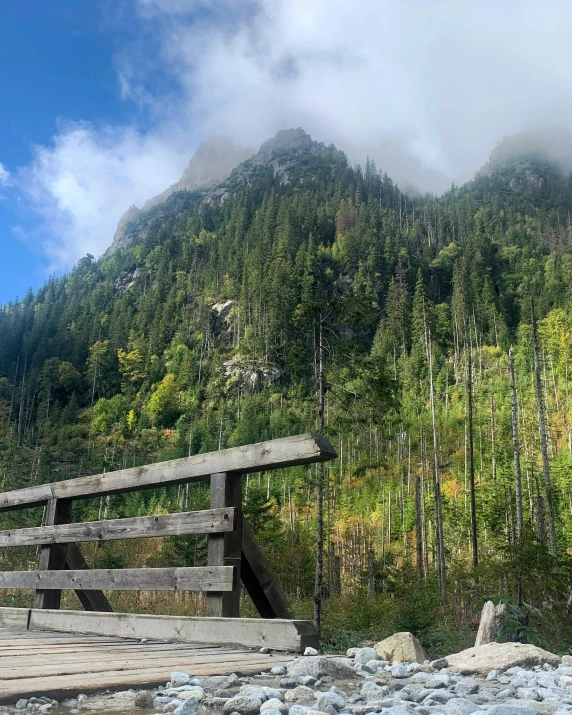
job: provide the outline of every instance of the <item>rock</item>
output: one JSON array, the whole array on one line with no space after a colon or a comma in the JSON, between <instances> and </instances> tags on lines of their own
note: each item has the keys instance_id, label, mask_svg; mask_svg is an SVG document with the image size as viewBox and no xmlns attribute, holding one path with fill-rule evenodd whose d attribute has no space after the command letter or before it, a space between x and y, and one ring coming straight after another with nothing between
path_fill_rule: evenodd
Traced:
<instances>
[{"instance_id":1,"label":"rock","mask_svg":"<svg viewBox=\"0 0 572 715\"><path fill-rule=\"evenodd\" d=\"M175 715L198 715L199 709L198 700L194 697L190 697L184 701L177 709L173 711Z\"/></svg>"},{"instance_id":2,"label":"rock","mask_svg":"<svg viewBox=\"0 0 572 715\"><path fill-rule=\"evenodd\" d=\"M153 700L152 707L156 710L160 711L167 705L176 698L170 696L156 695Z\"/></svg>"},{"instance_id":3,"label":"rock","mask_svg":"<svg viewBox=\"0 0 572 715\"><path fill-rule=\"evenodd\" d=\"M468 699L462 698L451 698L445 705L445 711L447 715L470 715L476 711L481 710L480 706Z\"/></svg>"},{"instance_id":4,"label":"rock","mask_svg":"<svg viewBox=\"0 0 572 715\"><path fill-rule=\"evenodd\" d=\"M515 696L519 699L532 700L537 701L541 700L541 699L537 690L533 688L523 687L525 688L519 688Z\"/></svg>"},{"instance_id":5,"label":"rock","mask_svg":"<svg viewBox=\"0 0 572 715\"><path fill-rule=\"evenodd\" d=\"M136 693L134 701L134 705L140 708L149 709L153 706L154 696L153 692L144 690ZM77 707L77 700L74 701L75 704L69 707ZM62 705L66 704L64 702Z\"/></svg>"},{"instance_id":6,"label":"rock","mask_svg":"<svg viewBox=\"0 0 572 715\"><path fill-rule=\"evenodd\" d=\"M525 666L529 667L546 663L555 666L560 665L561 657L530 644L512 643L490 643L482 646L470 648L453 655L447 656L448 667L458 672L462 675L485 674L490 673L491 664L496 672L505 672L509 668L517 666Z\"/></svg>"},{"instance_id":7,"label":"rock","mask_svg":"<svg viewBox=\"0 0 572 715\"><path fill-rule=\"evenodd\" d=\"M271 698L262 704L260 711L261 713L270 710L277 711L281 713L281 715L286 715L288 712L288 707L280 700L275 698Z\"/></svg>"},{"instance_id":8,"label":"rock","mask_svg":"<svg viewBox=\"0 0 572 715\"><path fill-rule=\"evenodd\" d=\"M289 676L296 678L305 675L310 675L316 678L321 678L323 682L327 682L323 678L331 677L338 679L345 679L354 677L354 670L352 664L348 659L336 658L327 658L323 656L308 656L310 657L300 658L291 663L288 669Z\"/></svg>"},{"instance_id":9,"label":"rock","mask_svg":"<svg viewBox=\"0 0 572 715\"><path fill-rule=\"evenodd\" d=\"M379 660L379 656L374 648L359 648L354 655L355 663L366 664L371 661L375 661Z\"/></svg>"},{"instance_id":10,"label":"rock","mask_svg":"<svg viewBox=\"0 0 572 715\"><path fill-rule=\"evenodd\" d=\"M87 695L82 693L77 696L77 700L79 704L81 704L87 701L88 698Z\"/></svg>"},{"instance_id":11,"label":"rock","mask_svg":"<svg viewBox=\"0 0 572 715\"><path fill-rule=\"evenodd\" d=\"M416 710L409 705L404 704L400 704L388 708L385 712L385 715L417 715Z\"/></svg>"},{"instance_id":12,"label":"rock","mask_svg":"<svg viewBox=\"0 0 572 715\"><path fill-rule=\"evenodd\" d=\"M202 685L203 688L207 690L213 690L217 688L228 690L239 686L242 682L234 673L227 676L211 676L206 678L201 681L198 679L193 679L193 684Z\"/></svg>"},{"instance_id":13,"label":"rock","mask_svg":"<svg viewBox=\"0 0 572 715\"><path fill-rule=\"evenodd\" d=\"M176 697L179 699L184 700L188 699L190 697L195 697L199 702L205 699L205 692L202 688L196 687L191 689L182 691L178 693Z\"/></svg>"},{"instance_id":14,"label":"rock","mask_svg":"<svg viewBox=\"0 0 572 715\"><path fill-rule=\"evenodd\" d=\"M268 709L264 711L265 715L284 715L288 712L287 709L285 711L281 711L274 709Z\"/></svg>"},{"instance_id":15,"label":"rock","mask_svg":"<svg viewBox=\"0 0 572 715\"><path fill-rule=\"evenodd\" d=\"M213 697L216 698L228 699L232 697L232 695L229 691L222 689L215 689L213 693Z\"/></svg>"},{"instance_id":16,"label":"rock","mask_svg":"<svg viewBox=\"0 0 572 715\"><path fill-rule=\"evenodd\" d=\"M400 679L409 677L409 672L406 666L401 662L395 662L391 668L391 673L392 677Z\"/></svg>"},{"instance_id":17,"label":"rock","mask_svg":"<svg viewBox=\"0 0 572 715\"><path fill-rule=\"evenodd\" d=\"M538 710L533 707L522 705L514 705L506 703L501 703L487 708L487 715L538 715Z\"/></svg>"},{"instance_id":18,"label":"rock","mask_svg":"<svg viewBox=\"0 0 572 715\"><path fill-rule=\"evenodd\" d=\"M297 681L299 685L302 685L310 687L314 685L317 681L317 679L312 676L308 675L304 676L300 676Z\"/></svg>"},{"instance_id":19,"label":"rock","mask_svg":"<svg viewBox=\"0 0 572 715\"><path fill-rule=\"evenodd\" d=\"M283 666L274 666L270 671L272 675L284 675L286 672L286 668Z\"/></svg>"},{"instance_id":20,"label":"rock","mask_svg":"<svg viewBox=\"0 0 572 715\"><path fill-rule=\"evenodd\" d=\"M562 664L563 666L572 667L572 655L564 655L562 658Z\"/></svg>"},{"instance_id":21,"label":"rock","mask_svg":"<svg viewBox=\"0 0 572 715\"><path fill-rule=\"evenodd\" d=\"M262 705L261 701L246 694L240 694L226 701L222 710L225 715L235 712L241 715L258 715Z\"/></svg>"},{"instance_id":22,"label":"rock","mask_svg":"<svg viewBox=\"0 0 572 715\"><path fill-rule=\"evenodd\" d=\"M310 647L306 647L304 651L304 656L316 656L320 653L314 648Z\"/></svg>"},{"instance_id":23,"label":"rock","mask_svg":"<svg viewBox=\"0 0 572 715\"><path fill-rule=\"evenodd\" d=\"M491 601L487 601L482 609L480 622L475 643L475 647L481 646L495 641L503 619L507 614L507 607L505 603L499 603L496 607Z\"/></svg>"},{"instance_id":24,"label":"rock","mask_svg":"<svg viewBox=\"0 0 572 715\"><path fill-rule=\"evenodd\" d=\"M381 686L375 683L367 681L363 684L360 691L363 699L367 702L378 700L380 700L385 697L389 694L389 690L387 686Z\"/></svg>"},{"instance_id":25,"label":"rock","mask_svg":"<svg viewBox=\"0 0 572 715\"><path fill-rule=\"evenodd\" d=\"M421 672L414 673L411 677L411 682L414 683L426 683L431 677L429 674L423 671L419 671Z\"/></svg>"},{"instance_id":26,"label":"rock","mask_svg":"<svg viewBox=\"0 0 572 715\"><path fill-rule=\"evenodd\" d=\"M271 649L267 647L263 647L259 649L259 653L263 654L267 654L271 653Z\"/></svg>"},{"instance_id":27,"label":"rock","mask_svg":"<svg viewBox=\"0 0 572 715\"><path fill-rule=\"evenodd\" d=\"M26 709L26 708L28 704L28 699L21 699L17 700L16 705L15 704L16 709Z\"/></svg>"},{"instance_id":28,"label":"rock","mask_svg":"<svg viewBox=\"0 0 572 715\"><path fill-rule=\"evenodd\" d=\"M73 698L69 699L67 699L61 702L61 705L65 707L73 708L77 708L78 707L78 703L77 699ZM152 707L153 694L149 692L149 694L151 698L151 705L144 707ZM136 707L137 705L137 697L136 695L135 702ZM144 692L148 692L146 691L141 691Z\"/></svg>"},{"instance_id":29,"label":"rock","mask_svg":"<svg viewBox=\"0 0 572 715\"><path fill-rule=\"evenodd\" d=\"M176 687L189 684L191 679L189 675L185 673L179 672L171 672L171 686Z\"/></svg>"},{"instance_id":30,"label":"rock","mask_svg":"<svg viewBox=\"0 0 572 715\"><path fill-rule=\"evenodd\" d=\"M423 648L417 638L408 632L400 632L375 644L374 648L380 658L393 663L397 661L402 662L418 662L423 663L426 658Z\"/></svg>"},{"instance_id":31,"label":"rock","mask_svg":"<svg viewBox=\"0 0 572 715\"><path fill-rule=\"evenodd\" d=\"M446 658L441 658L431 662L430 665L433 669L438 670L442 669L443 668L447 668L449 664Z\"/></svg>"},{"instance_id":32,"label":"rock","mask_svg":"<svg viewBox=\"0 0 572 715\"><path fill-rule=\"evenodd\" d=\"M290 707L289 711L289 715L306 715L310 709L311 708L297 704L295 704Z\"/></svg>"},{"instance_id":33,"label":"rock","mask_svg":"<svg viewBox=\"0 0 572 715\"><path fill-rule=\"evenodd\" d=\"M279 683L280 687L281 688L286 689L295 688L298 684L296 679L292 678L282 678Z\"/></svg>"},{"instance_id":34,"label":"rock","mask_svg":"<svg viewBox=\"0 0 572 715\"><path fill-rule=\"evenodd\" d=\"M479 684L477 680L471 677L467 677L460 680L455 686L455 692L462 694L473 694L479 692Z\"/></svg>"},{"instance_id":35,"label":"rock","mask_svg":"<svg viewBox=\"0 0 572 715\"><path fill-rule=\"evenodd\" d=\"M324 712L328 712L328 706L333 707L336 712L341 710L344 708L346 703L345 698L337 693L330 691L319 695L316 705L316 709Z\"/></svg>"},{"instance_id":36,"label":"rock","mask_svg":"<svg viewBox=\"0 0 572 715\"><path fill-rule=\"evenodd\" d=\"M284 696L281 691L275 688L268 687L264 685L261 689L267 699L276 699L282 701L284 700Z\"/></svg>"},{"instance_id":37,"label":"rock","mask_svg":"<svg viewBox=\"0 0 572 715\"><path fill-rule=\"evenodd\" d=\"M309 702L315 700L315 694L313 690L307 686L299 685L293 689L286 692L284 697L286 702L288 703Z\"/></svg>"}]
</instances>

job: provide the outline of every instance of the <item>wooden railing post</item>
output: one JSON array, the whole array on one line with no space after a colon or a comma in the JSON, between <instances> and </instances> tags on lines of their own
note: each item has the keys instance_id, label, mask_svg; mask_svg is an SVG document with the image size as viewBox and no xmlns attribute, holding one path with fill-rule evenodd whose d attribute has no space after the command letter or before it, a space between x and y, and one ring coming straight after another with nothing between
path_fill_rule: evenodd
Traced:
<instances>
[{"instance_id":1,"label":"wooden railing post","mask_svg":"<svg viewBox=\"0 0 572 715\"><path fill-rule=\"evenodd\" d=\"M228 507L235 507L236 530L226 533L208 535L208 566L234 566L235 581L233 590L229 592L208 592L206 600L206 616L239 618L240 604L240 579L242 528L242 475L225 472L211 474L210 481L210 503L211 509Z\"/></svg>"},{"instance_id":2,"label":"wooden railing post","mask_svg":"<svg viewBox=\"0 0 572 715\"><path fill-rule=\"evenodd\" d=\"M52 544L42 546L39 563L39 570L61 570L65 569L67 550L67 544ZM49 526L69 523L71 519L72 499L51 499L47 501L45 519L45 525ZM59 609L61 601L61 590L36 590L34 607L38 609Z\"/></svg>"}]
</instances>

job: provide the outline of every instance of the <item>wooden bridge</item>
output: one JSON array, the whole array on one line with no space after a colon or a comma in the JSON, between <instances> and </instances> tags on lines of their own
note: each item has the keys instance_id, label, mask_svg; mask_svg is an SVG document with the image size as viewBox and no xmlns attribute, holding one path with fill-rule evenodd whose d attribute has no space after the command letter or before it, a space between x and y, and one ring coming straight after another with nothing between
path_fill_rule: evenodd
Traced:
<instances>
[{"instance_id":1,"label":"wooden bridge","mask_svg":"<svg viewBox=\"0 0 572 715\"><path fill-rule=\"evenodd\" d=\"M324 437L306 434L154 464L26 488L0 494L0 511L44 506L43 526L0 532L0 547L41 546L38 571L0 571L0 589L36 589L34 608L0 608L0 700L32 695L157 684L168 681L171 670L182 669L194 675L256 672L285 660L248 651L265 646L274 651L298 651L317 644L317 634L311 622L295 619L286 598L242 513L242 476L247 473L326 461L337 457L333 448ZM207 567L122 569L89 569L77 543L187 534L208 534ZM176 485L201 480L210 482L210 510L70 524L73 500ZM206 617L184 617L114 613L105 593L110 590L206 591ZM241 581L258 610L261 618L240 618ZM59 610L63 589L74 589L85 611Z\"/></svg>"}]
</instances>

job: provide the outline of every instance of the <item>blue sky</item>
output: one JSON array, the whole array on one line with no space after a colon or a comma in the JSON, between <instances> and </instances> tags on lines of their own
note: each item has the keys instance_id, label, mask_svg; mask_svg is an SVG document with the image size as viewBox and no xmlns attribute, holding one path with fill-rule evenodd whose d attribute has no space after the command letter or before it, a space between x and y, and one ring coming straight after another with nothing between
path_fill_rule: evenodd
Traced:
<instances>
[{"instance_id":1,"label":"blue sky","mask_svg":"<svg viewBox=\"0 0 572 715\"><path fill-rule=\"evenodd\" d=\"M38 288L51 274L62 275L88 252L100 256L111 243L118 220L131 204L140 205L179 179L195 147L208 135L225 134L244 146L255 147L282 128L302 126L317 139L338 144L352 160L361 161L368 155L399 182L410 180L424 190L436 189L479 168L500 138L535 126L572 125L572 49L568 35L572 20L572 4L567 0L408 0L160 0L2 0L0 10L0 305L24 294L29 287Z\"/></svg>"},{"instance_id":2,"label":"blue sky","mask_svg":"<svg viewBox=\"0 0 572 715\"><path fill-rule=\"evenodd\" d=\"M117 77L113 64L114 43L117 39L102 27L101 7L97 3L63 0L30 0L26 2L6 0L0 4L0 65L4 68L0 75L0 93L3 109L0 115L0 161L8 171L13 172L30 163L33 144L49 144L61 118L81 120L88 116L94 121L124 121L129 110L118 100ZM35 218L28 215L26 206L19 205L18 195L11 192L0 198L0 303L25 294L26 289L42 284L46 277L46 257L37 247L37 238L29 245L15 227L40 236L43 229Z\"/></svg>"}]
</instances>

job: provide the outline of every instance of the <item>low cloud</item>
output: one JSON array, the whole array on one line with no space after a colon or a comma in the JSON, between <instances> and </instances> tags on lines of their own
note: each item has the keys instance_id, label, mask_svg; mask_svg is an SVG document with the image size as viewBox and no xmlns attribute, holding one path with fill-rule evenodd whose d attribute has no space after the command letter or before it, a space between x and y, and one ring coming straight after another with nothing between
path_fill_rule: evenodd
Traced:
<instances>
[{"instance_id":1,"label":"low cloud","mask_svg":"<svg viewBox=\"0 0 572 715\"><path fill-rule=\"evenodd\" d=\"M33 161L19 173L19 182L46 227L42 246L56 271L67 268L88 251L98 255L110 244L118 218L132 202L139 205L178 179L194 147L208 134L226 134L245 146L257 145L281 128L302 126L319 140L337 143L352 160L363 161L367 155L401 183L411 182L423 190L442 191L453 178L466 176L483 164L499 139L534 127L572 124L572 45L568 39L572 5L564 0L548 0L541 4L527 0L449 0L397 2L390 0L223 0L131 0L132 22L141 35L154 43L151 52L147 43L124 43L118 58L118 95L138 106L148 119L145 132L131 127L95 127L89 124L63 125L50 146L35 146ZM160 71L170 82L150 81Z\"/></svg>"}]
</instances>

